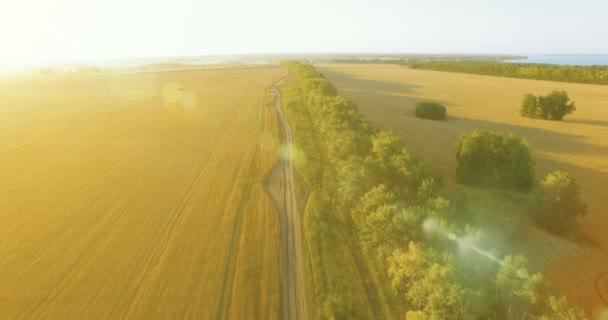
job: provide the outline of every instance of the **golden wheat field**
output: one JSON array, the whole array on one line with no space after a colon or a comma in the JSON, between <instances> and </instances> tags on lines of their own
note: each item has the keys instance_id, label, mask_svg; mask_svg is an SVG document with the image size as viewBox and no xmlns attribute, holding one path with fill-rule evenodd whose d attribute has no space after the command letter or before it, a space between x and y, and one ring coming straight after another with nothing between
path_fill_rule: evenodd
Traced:
<instances>
[{"instance_id":1,"label":"golden wheat field","mask_svg":"<svg viewBox=\"0 0 608 320\"><path fill-rule=\"evenodd\" d=\"M606 192L608 185L608 86L587 85L483 76L408 69L394 65L322 64L316 67L339 89L340 94L357 102L364 115L382 128L396 133L437 172L442 174L448 184L455 185L455 145L460 133L467 132L475 128L484 128L506 133L517 133L528 141L537 164L537 179L548 171L558 169L570 172L578 180L583 198L589 205L589 213L581 223L589 244L581 245L551 236L532 226L521 226L527 233L513 236L528 245L515 249L525 252L547 276L554 286L568 293L576 301L590 310L608 302L608 199ZM556 89L565 90L576 103L578 110L561 122L545 121L521 118L518 111L525 93L544 94ZM447 106L449 120L442 122L418 119L413 116L415 104L423 100L437 101ZM503 208L502 216L511 213Z\"/></svg>"},{"instance_id":2,"label":"golden wheat field","mask_svg":"<svg viewBox=\"0 0 608 320\"><path fill-rule=\"evenodd\" d=\"M279 317L281 276L279 216L263 186L264 177L279 159L277 121L266 88L282 76L283 70L272 67L255 67L157 72L7 77L0 80L0 319L91 319L216 318L226 316L235 319Z\"/></svg>"}]
</instances>

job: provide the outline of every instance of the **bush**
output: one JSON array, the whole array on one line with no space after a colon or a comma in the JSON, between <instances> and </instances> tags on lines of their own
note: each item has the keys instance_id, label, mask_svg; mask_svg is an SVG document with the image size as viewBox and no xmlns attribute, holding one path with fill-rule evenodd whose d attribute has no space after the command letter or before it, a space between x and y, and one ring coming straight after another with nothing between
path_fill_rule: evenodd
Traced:
<instances>
[{"instance_id":1,"label":"bush","mask_svg":"<svg viewBox=\"0 0 608 320\"><path fill-rule=\"evenodd\" d=\"M429 102L421 102L416 105L415 116L419 118L439 120L444 120L446 115L446 110L445 106L437 103Z\"/></svg>"},{"instance_id":2,"label":"bush","mask_svg":"<svg viewBox=\"0 0 608 320\"><path fill-rule=\"evenodd\" d=\"M553 232L563 234L567 234L576 229L577 219L587 213L587 205L581 200L579 189L574 179L570 174L560 171L556 171L547 174L545 178L541 183L539 188L536 192L534 199L535 211L535 217L538 223Z\"/></svg>"},{"instance_id":3,"label":"bush","mask_svg":"<svg viewBox=\"0 0 608 320\"><path fill-rule=\"evenodd\" d=\"M503 136L498 133L480 129L475 129L470 133L461 135L457 145L456 159L457 165L456 173L458 182L474 186L497 187L530 189L534 178L534 163L531 157L527 143L516 135Z\"/></svg>"},{"instance_id":4,"label":"bush","mask_svg":"<svg viewBox=\"0 0 608 320\"><path fill-rule=\"evenodd\" d=\"M530 94L525 95L522 103L522 107L520 111L521 115L525 117L531 118L551 120L562 120L564 116L573 112L576 110L575 103L570 101L569 97L565 91L554 91L545 96L537 96Z\"/></svg>"}]
</instances>

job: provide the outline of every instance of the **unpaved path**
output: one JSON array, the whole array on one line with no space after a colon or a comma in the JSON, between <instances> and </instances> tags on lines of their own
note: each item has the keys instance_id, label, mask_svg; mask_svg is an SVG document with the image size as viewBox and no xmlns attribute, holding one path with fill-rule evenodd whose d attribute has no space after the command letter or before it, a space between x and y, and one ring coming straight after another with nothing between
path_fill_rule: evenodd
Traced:
<instances>
[{"instance_id":1,"label":"unpaved path","mask_svg":"<svg viewBox=\"0 0 608 320\"><path fill-rule=\"evenodd\" d=\"M274 107L277 113L282 135L282 157L280 161L271 173L268 181L270 194L278 208L281 222L282 238L283 273L284 277L283 282L282 315L284 319L309 319L307 310L304 271L303 243L301 223L296 198L295 180L293 156L293 138L290 126L282 111L280 93L275 87L271 89L274 99Z\"/></svg>"}]
</instances>

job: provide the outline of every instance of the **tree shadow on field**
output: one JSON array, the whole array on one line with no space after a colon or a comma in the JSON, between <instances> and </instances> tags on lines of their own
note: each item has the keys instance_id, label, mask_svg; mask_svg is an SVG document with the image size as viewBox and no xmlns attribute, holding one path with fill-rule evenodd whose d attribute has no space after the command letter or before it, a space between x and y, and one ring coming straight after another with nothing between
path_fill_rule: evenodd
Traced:
<instances>
[{"instance_id":1,"label":"tree shadow on field","mask_svg":"<svg viewBox=\"0 0 608 320\"><path fill-rule=\"evenodd\" d=\"M348 98L353 100L358 103L360 109L367 109L362 111L373 121L377 121L379 116L380 118L394 114L399 116L404 115L414 117L415 106L418 102L430 100L426 99L421 99L413 95L415 91L422 87L417 85L406 84L389 81L366 79L349 74L329 69L321 69L321 71L327 78L331 82L338 86L339 93ZM445 102L438 100L431 101L444 104ZM368 113L373 111L373 115Z\"/></svg>"},{"instance_id":2,"label":"tree shadow on field","mask_svg":"<svg viewBox=\"0 0 608 320\"><path fill-rule=\"evenodd\" d=\"M566 123L571 123L587 125L608 127L608 120L603 120L583 119L567 119L567 118L563 121Z\"/></svg>"},{"instance_id":3,"label":"tree shadow on field","mask_svg":"<svg viewBox=\"0 0 608 320\"><path fill-rule=\"evenodd\" d=\"M594 156L604 156L608 157L608 147L585 142L586 137L583 135L573 134L533 127L496 122L462 117L452 117L453 122L460 127L462 132L468 132L476 128L481 128L496 131L505 134L513 133L525 139L530 145L532 152L536 150L546 152L560 154L587 155Z\"/></svg>"},{"instance_id":4,"label":"tree shadow on field","mask_svg":"<svg viewBox=\"0 0 608 320\"><path fill-rule=\"evenodd\" d=\"M416 85L399 83L391 81L387 81L361 78L354 75L341 72L329 69L320 69L321 73L329 79L332 83L336 82L342 84L343 89L350 90L372 92L372 91L385 93L388 94L404 94L421 87Z\"/></svg>"}]
</instances>

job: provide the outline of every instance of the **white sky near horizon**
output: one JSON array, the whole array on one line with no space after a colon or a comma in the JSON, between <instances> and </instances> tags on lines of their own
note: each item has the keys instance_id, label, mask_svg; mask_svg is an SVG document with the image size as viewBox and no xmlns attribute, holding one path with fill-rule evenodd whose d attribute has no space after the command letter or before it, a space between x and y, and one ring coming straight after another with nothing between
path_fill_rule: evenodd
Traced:
<instances>
[{"instance_id":1,"label":"white sky near horizon","mask_svg":"<svg viewBox=\"0 0 608 320\"><path fill-rule=\"evenodd\" d=\"M608 54L608 0L461 0L457 1L439 0L308 0L304 1L286 0L251 1L243 0L212 1L200 0L0 0L0 65L144 57L260 53L485 53L500 54Z\"/></svg>"}]
</instances>

